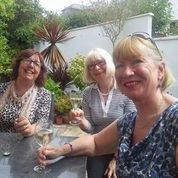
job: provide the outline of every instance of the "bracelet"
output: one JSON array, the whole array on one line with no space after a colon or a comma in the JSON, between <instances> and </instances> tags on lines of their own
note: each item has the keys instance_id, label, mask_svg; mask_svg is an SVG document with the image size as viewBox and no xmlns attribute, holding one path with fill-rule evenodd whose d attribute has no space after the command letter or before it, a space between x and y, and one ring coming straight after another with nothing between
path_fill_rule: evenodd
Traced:
<instances>
[{"instance_id":1,"label":"bracelet","mask_svg":"<svg viewBox=\"0 0 178 178\"><path fill-rule=\"evenodd\" d=\"M71 143L66 143L63 145L69 145L70 149L70 153L74 152L73 151L73 147Z\"/></svg>"}]
</instances>

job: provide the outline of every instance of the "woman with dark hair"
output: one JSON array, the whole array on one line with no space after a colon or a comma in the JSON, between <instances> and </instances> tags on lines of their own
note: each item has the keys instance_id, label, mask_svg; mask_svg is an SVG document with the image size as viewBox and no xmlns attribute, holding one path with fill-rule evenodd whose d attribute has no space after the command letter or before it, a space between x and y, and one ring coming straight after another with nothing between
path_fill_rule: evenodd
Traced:
<instances>
[{"instance_id":1,"label":"woman with dark hair","mask_svg":"<svg viewBox=\"0 0 178 178\"><path fill-rule=\"evenodd\" d=\"M33 135L34 131L35 124L37 120L45 120L49 119L49 116L51 104L51 93L44 88L44 85L47 74L47 71L43 61L43 56L38 52L33 49L25 49L19 53L15 60L13 64L12 79L10 82L1 83L0 86L0 131L5 132L9 131L21 133L24 136L28 136Z\"/></svg>"}]
</instances>

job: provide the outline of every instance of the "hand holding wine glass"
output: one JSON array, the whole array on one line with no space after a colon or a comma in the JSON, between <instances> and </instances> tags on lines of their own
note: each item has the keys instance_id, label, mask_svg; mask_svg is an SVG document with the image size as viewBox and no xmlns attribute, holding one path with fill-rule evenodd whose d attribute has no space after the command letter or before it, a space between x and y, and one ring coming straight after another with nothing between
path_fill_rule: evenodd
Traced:
<instances>
[{"instance_id":1,"label":"hand holding wine glass","mask_svg":"<svg viewBox=\"0 0 178 178\"><path fill-rule=\"evenodd\" d=\"M52 141L53 137L53 125L52 121L40 121L36 123L35 132L34 137L37 143L41 146L45 147ZM41 165L38 165L34 167L34 171L40 173L45 169L45 167Z\"/></svg>"},{"instance_id":2,"label":"hand holding wine glass","mask_svg":"<svg viewBox=\"0 0 178 178\"><path fill-rule=\"evenodd\" d=\"M81 106L82 100L81 92L79 91L73 91L69 93L70 101L72 105L73 109L74 110L75 110ZM73 120L69 121L70 124L76 126L74 125L79 125L80 123L80 119L71 119Z\"/></svg>"}]
</instances>

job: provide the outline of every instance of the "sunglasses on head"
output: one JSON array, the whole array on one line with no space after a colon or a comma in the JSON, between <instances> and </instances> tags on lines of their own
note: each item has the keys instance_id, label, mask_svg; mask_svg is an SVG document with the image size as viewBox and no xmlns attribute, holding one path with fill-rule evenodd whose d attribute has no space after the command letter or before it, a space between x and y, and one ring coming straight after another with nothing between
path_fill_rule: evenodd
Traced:
<instances>
[{"instance_id":1,"label":"sunglasses on head","mask_svg":"<svg viewBox=\"0 0 178 178\"><path fill-rule=\"evenodd\" d=\"M161 58L162 58L161 52L160 51L158 47L153 39L148 33L144 32L135 32L127 36L134 36L139 37L145 40L148 40L154 45L158 52Z\"/></svg>"}]
</instances>

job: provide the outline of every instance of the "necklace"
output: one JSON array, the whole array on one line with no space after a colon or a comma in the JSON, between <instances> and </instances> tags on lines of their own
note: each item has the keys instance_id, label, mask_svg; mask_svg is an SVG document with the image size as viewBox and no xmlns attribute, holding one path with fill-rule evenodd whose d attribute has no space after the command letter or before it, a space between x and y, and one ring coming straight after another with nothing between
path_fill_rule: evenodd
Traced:
<instances>
[{"instance_id":1,"label":"necklace","mask_svg":"<svg viewBox=\"0 0 178 178\"><path fill-rule=\"evenodd\" d=\"M99 93L103 96L108 96L109 94L109 92L105 93L102 93L99 89Z\"/></svg>"}]
</instances>

